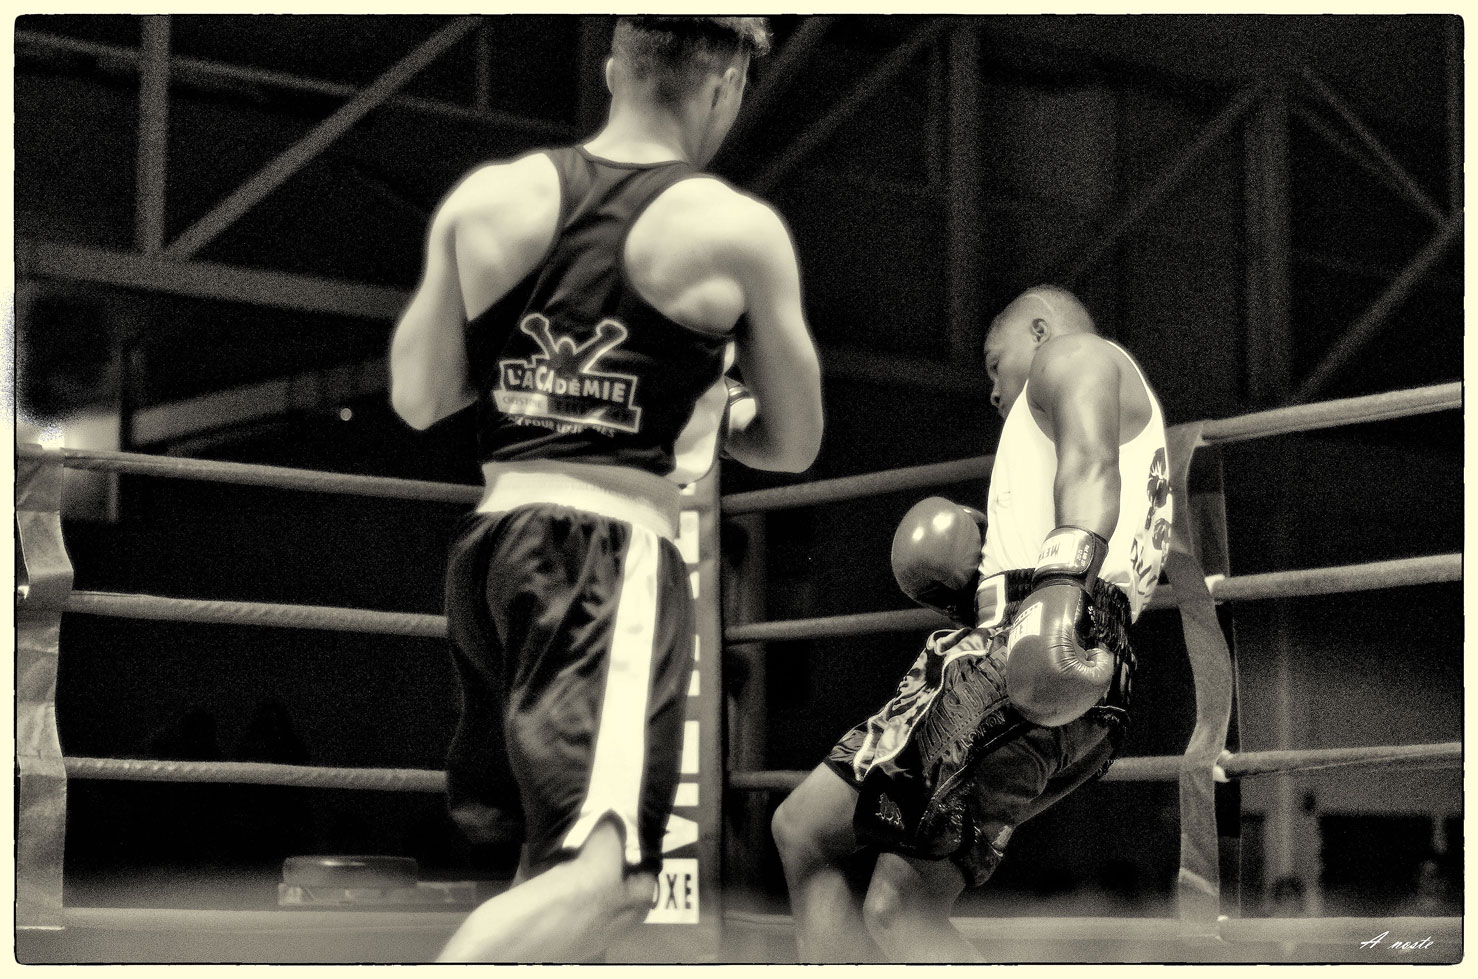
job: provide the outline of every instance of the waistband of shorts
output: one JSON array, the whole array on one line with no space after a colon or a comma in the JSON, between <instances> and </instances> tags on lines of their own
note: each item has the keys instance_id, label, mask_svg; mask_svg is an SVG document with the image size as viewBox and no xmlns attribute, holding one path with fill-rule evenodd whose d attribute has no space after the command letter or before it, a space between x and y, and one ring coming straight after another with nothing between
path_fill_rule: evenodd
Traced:
<instances>
[{"instance_id":1,"label":"waistband of shorts","mask_svg":"<svg viewBox=\"0 0 1478 979\"><path fill-rule=\"evenodd\" d=\"M990 629L1008 625L1008 616L1019 602L1027 598L1031 591L1033 569L1025 568L1002 571L981 578L977 584L975 603L978 628ZM1094 602L1106 611L1121 619L1125 627L1133 621L1129 597L1120 586L1097 578L1090 593Z\"/></svg>"},{"instance_id":2,"label":"waistband of shorts","mask_svg":"<svg viewBox=\"0 0 1478 979\"><path fill-rule=\"evenodd\" d=\"M680 489L675 483L654 474L632 468L550 460L527 460L510 462L485 462L482 467L486 489L476 509L483 513L501 512L533 504L549 504L569 507L644 528L665 539L676 540L680 502Z\"/></svg>"}]
</instances>

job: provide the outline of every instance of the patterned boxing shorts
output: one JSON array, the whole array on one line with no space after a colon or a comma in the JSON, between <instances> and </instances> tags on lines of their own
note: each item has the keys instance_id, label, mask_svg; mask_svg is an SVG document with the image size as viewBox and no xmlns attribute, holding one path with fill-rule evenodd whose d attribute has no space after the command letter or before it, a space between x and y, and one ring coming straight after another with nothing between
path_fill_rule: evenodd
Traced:
<instances>
[{"instance_id":1,"label":"patterned boxing shorts","mask_svg":"<svg viewBox=\"0 0 1478 979\"><path fill-rule=\"evenodd\" d=\"M934 632L886 706L847 733L830 752L825 762L859 792L853 827L860 842L888 852L925 859L952 859L971 887L980 886L994 873L1013 829L1107 769L1125 731L1135 659L1127 637L1130 610L1122 590L1099 581L1094 588L1092 613L1095 643L1114 653L1118 666L1110 692L1083 717L1057 728L1040 727L1021 718L1007 700L1003 673L1008 632L1016 607L1030 592L1031 571L1009 571L1003 575L1004 608L992 627Z\"/></svg>"}]
</instances>

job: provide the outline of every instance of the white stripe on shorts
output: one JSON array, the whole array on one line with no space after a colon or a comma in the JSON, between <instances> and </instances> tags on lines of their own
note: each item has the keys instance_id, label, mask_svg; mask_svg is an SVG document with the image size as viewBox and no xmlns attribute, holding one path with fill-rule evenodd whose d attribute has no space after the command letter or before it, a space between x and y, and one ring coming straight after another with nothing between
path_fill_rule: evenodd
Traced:
<instances>
[{"instance_id":1,"label":"white stripe on shorts","mask_svg":"<svg viewBox=\"0 0 1478 979\"><path fill-rule=\"evenodd\" d=\"M625 827L625 862L633 866L641 861L638 819L646 756L646 718L655 640L660 558L660 538L648 530L634 525L623 564L621 588L614 624L600 720L596 736L590 783L577 820L563 841L563 849L579 849L602 818L613 812Z\"/></svg>"}]
</instances>

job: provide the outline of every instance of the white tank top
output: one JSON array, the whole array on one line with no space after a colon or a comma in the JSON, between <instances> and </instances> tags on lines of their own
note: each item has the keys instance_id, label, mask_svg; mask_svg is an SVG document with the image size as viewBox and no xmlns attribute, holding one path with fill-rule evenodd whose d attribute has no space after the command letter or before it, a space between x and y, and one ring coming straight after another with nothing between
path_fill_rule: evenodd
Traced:
<instances>
[{"instance_id":1,"label":"white tank top","mask_svg":"<svg viewBox=\"0 0 1478 979\"><path fill-rule=\"evenodd\" d=\"M1056 525L1053 485L1057 466L1056 447L1031 415L1025 386L1006 418L992 470L988 494L987 527L980 567L982 579L1005 570L1034 567L1044 538ZM1134 359L1116 345L1135 367L1150 403L1150 417L1143 430L1118 450L1121 485L1119 515L1099 577L1121 588L1129 598L1132 618L1136 619L1157 585L1164 553L1168 547L1173 510L1170 491L1163 414L1158 402Z\"/></svg>"}]
</instances>

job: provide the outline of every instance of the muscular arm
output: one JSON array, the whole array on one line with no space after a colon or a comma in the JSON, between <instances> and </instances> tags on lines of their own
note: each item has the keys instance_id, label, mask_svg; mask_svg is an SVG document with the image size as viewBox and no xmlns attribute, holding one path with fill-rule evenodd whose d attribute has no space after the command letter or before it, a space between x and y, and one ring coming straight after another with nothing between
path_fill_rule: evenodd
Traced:
<instances>
[{"instance_id":1,"label":"muscular arm","mask_svg":"<svg viewBox=\"0 0 1478 979\"><path fill-rule=\"evenodd\" d=\"M798 472L810 467L819 450L823 426L819 363L803 313L798 269L794 248L784 224L774 212L757 202L746 201L740 241L734 252L735 276L744 295L747 322L736 336L737 363L755 399L755 416L747 426L730 434L725 448L736 460L757 469Z\"/></svg>"},{"instance_id":2,"label":"muscular arm","mask_svg":"<svg viewBox=\"0 0 1478 979\"><path fill-rule=\"evenodd\" d=\"M469 379L464 336L465 314L455 255L455 207L452 198L439 208L431 223L422 278L411 301L395 327L390 348L391 401L396 413L413 428L424 429L471 403L476 398Z\"/></svg>"},{"instance_id":3,"label":"muscular arm","mask_svg":"<svg viewBox=\"0 0 1478 979\"><path fill-rule=\"evenodd\" d=\"M429 229L423 277L392 338L390 354L391 396L395 411L410 425L421 430L467 406L477 397L469 375L464 332L467 319L481 314L522 280L541 256L553 234L559 208L558 177L546 155L536 154L510 162L482 167L468 175L439 206Z\"/></svg>"},{"instance_id":4,"label":"muscular arm","mask_svg":"<svg viewBox=\"0 0 1478 979\"><path fill-rule=\"evenodd\" d=\"M1102 342L1089 335L1070 335L1051 339L1037 354L1030 371L1028 393L1031 406L1039 411L1056 446L1057 466L1054 482L1055 524L1081 527L1109 540L1117 524L1121 485L1118 465L1120 424L1119 367Z\"/></svg>"}]
</instances>

